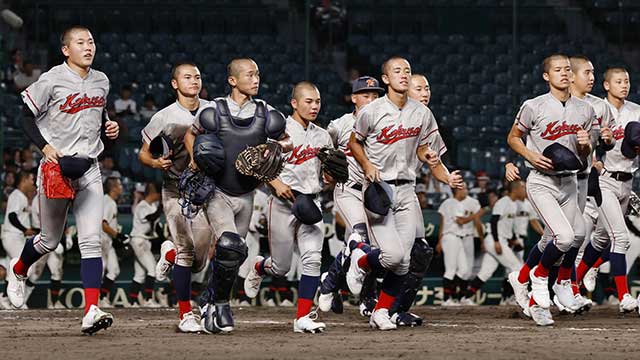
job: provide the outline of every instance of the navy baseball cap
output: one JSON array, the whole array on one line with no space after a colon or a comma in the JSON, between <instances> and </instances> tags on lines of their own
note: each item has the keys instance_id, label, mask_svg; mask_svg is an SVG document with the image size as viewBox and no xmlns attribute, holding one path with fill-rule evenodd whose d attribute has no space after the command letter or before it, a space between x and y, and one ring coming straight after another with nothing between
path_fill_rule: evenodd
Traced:
<instances>
[{"instance_id":1,"label":"navy baseball cap","mask_svg":"<svg viewBox=\"0 0 640 360\"><path fill-rule=\"evenodd\" d=\"M621 153L626 157L632 159L638 155L635 149L638 146L640 146L640 122L632 121L627 124L625 128L624 134L624 138L621 145Z\"/></svg>"},{"instance_id":2,"label":"navy baseball cap","mask_svg":"<svg viewBox=\"0 0 640 360\"><path fill-rule=\"evenodd\" d=\"M579 158L568 148L558 143L553 143L545 148L542 155L552 160L553 166L555 171L578 170L582 169L583 165Z\"/></svg>"},{"instance_id":3,"label":"navy baseball cap","mask_svg":"<svg viewBox=\"0 0 640 360\"><path fill-rule=\"evenodd\" d=\"M296 197L292 207L292 213L298 220L304 224L309 225L313 225L319 222L323 219L322 213L318 207L314 202L315 196L312 195L299 193Z\"/></svg>"},{"instance_id":4,"label":"navy baseball cap","mask_svg":"<svg viewBox=\"0 0 640 360\"><path fill-rule=\"evenodd\" d=\"M383 181L379 182L375 182L368 186L364 193L364 205L366 209L378 215L386 216L390 209L392 204L393 192L388 183Z\"/></svg>"},{"instance_id":5,"label":"navy baseball cap","mask_svg":"<svg viewBox=\"0 0 640 360\"><path fill-rule=\"evenodd\" d=\"M379 82L374 78L369 76L362 76L352 82L352 95L360 92L375 91L380 92L384 92L384 89L379 86Z\"/></svg>"},{"instance_id":6,"label":"navy baseball cap","mask_svg":"<svg viewBox=\"0 0 640 360\"><path fill-rule=\"evenodd\" d=\"M71 156L64 156L58 159L62 175L72 180L76 180L83 176L89 169L93 163L93 160L90 159Z\"/></svg>"}]
</instances>

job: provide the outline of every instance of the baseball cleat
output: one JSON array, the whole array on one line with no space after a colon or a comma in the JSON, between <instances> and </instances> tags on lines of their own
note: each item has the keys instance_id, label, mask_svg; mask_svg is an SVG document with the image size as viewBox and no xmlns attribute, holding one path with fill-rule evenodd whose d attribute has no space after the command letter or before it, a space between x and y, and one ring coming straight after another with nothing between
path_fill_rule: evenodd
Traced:
<instances>
[{"instance_id":1,"label":"baseball cleat","mask_svg":"<svg viewBox=\"0 0 640 360\"><path fill-rule=\"evenodd\" d=\"M96 332L100 330L109 328L113 322L113 316L109 313L104 312L94 305L91 305L88 312L84 316L82 322L82 326L81 331L85 334L91 335Z\"/></svg>"},{"instance_id":2,"label":"baseball cleat","mask_svg":"<svg viewBox=\"0 0 640 360\"><path fill-rule=\"evenodd\" d=\"M441 303L441 306L448 307L456 307L460 306L460 304L457 300L453 298L450 298L445 301Z\"/></svg>"},{"instance_id":3,"label":"baseball cleat","mask_svg":"<svg viewBox=\"0 0 640 360\"><path fill-rule=\"evenodd\" d=\"M528 308L532 319L535 321L538 326L549 326L554 324L554 321L549 310L542 307L538 305L534 305Z\"/></svg>"},{"instance_id":4,"label":"baseball cleat","mask_svg":"<svg viewBox=\"0 0 640 360\"><path fill-rule=\"evenodd\" d=\"M349 268L346 275L346 281L349 288L353 295L358 296L362 289L364 279L366 275L366 272L358 266L358 260L367 255L361 249L355 248L351 253L351 260Z\"/></svg>"},{"instance_id":5,"label":"baseball cleat","mask_svg":"<svg viewBox=\"0 0 640 360\"><path fill-rule=\"evenodd\" d=\"M205 332L210 333L231 332L234 328L234 321L230 305L228 304L217 305L209 304L206 308L206 312L202 316L202 324Z\"/></svg>"},{"instance_id":6,"label":"baseball cleat","mask_svg":"<svg viewBox=\"0 0 640 360\"><path fill-rule=\"evenodd\" d=\"M555 296L554 294L553 302L554 304L562 315L572 314L575 312L569 308L565 306L561 303L557 294Z\"/></svg>"},{"instance_id":7,"label":"baseball cleat","mask_svg":"<svg viewBox=\"0 0 640 360\"><path fill-rule=\"evenodd\" d=\"M388 309L382 308L374 310L370 318L369 323L371 328L382 330L384 331L389 330L393 330L397 329L397 325L391 321L388 311Z\"/></svg>"},{"instance_id":8,"label":"baseball cleat","mask_svg":"<svg viewBox=\"0 0 640 360\"><path fill-rule=\"evenodd\" d=\"M635 298L628 293L626 293L623 297L619 304L619 312L622 313L628 313L634 311L638 308L638 304Z\"/></svg>"},{"instance_id":9,"label":"baseball cleat","mask_svg":"<svg viewBox=\"0 0 640 360\"><path fill-rule=\"evenodd\" d=\"M590 268L584 276L583 280L583 284L586 290L590 292L593 292L596 286L598 272L598 268Z\"/></svg>"},{"instance_id":10,"label":"baseball cleat","mask_svg":"<svg viewBox=\"0 0 640 360\"><path fill-rule=\"evenodd\" d=\"M277 305L274 299L272 298L270 298L265 301L264 305L268 307L276 307Z\"/></svg>"},{"instance_id":11,"label":"baseball cleat","mask_svg":"<svg viewBox=\"0 0 640 360\"><path fill-rule=\"evenodd\" d=\"M161 305L156 302L151 298L146 300L145 301L142 306L142 307L149 308L158 308L162 307Z\"/></svg>"},{"instance_id":12,"label":"baseball cleat","mask_svg":"<svg viewBox=\"0 0 640 360\"><path fill-rule=\"evenodd\" d=\"M573 313L578 310L582 307L576 302L571 283L571 279L560 280L560 283L556 282L553 284L552 288L555 294L554 301L557 304L558 302L565 308L568 312ZM557 296L557 302L555 301Z\"/></svg>"},{"instance_id":13,"label":"baseball cleat","mask_svg":"<svg viewBox=\"0 0 640 360\"><path fill-rule=\"evenodd\" d=\"M515 298L518 305L523 309L527 309L529 301L528 290L528 283L520 283L518 279L519 272L515 271L508 274L508 280L514 291Z\"/></svg>"},{"instance_id":14,"label":"baseball cleat","mask_svg":"<svg viewBox=\"0 0 640 360\"><path fill-rule=\"evenodd\" d=\"M172 250L177 251L175 245L169 240L165 240L161 245L161 254L159 259L156 265L155 271L156 275L156 280L160 281L164 281L167 279L167 275L171 269L174 264L165 259L167 253Z\"/></svg>"},{"instance_id":15,"label":"baseball cleat","mask_svg":"<svg viewBox=\"0 0 640 360\"><path fill-rule=\"evenodd\" d=\"M536 303L541 307L545 309L549 308L551 304L550 296L548 288L548 277L537 277L534 273L537 268L537 266L530 270L530 278L532 290L531 295Z\"/></svg>"},{"instance_id":16,"label":"baseball cleat","mask_svg":"<svg viewBox=\"0 0 640 360\"><path fill-rule=\"evenodd\" d=\"M362 299L361 303L359 305L359 312L361 316L366 317L370 317L372 314L374 309L377 304L377 300L374 298L364 298L366 299Z\"/></svg>"},{"instance_id":17,"label":"baseball cleat","mask_svg":"<svg viewBox=\"0 0 640 360\"><path fill-rule=\"evenodd\" d=\"M98 304L99 307L102 308L113 308L112 304L111 304L109 299L105 297L106 298L100 298Z\"/></svg>"},{"instance_id":18,"label":"baseball cleat","mask_svg":"<svg viewBox=\"0 0 640 360\"><path fill-rule=\"evenodd\" d=\"M423 321L419 316L409 312L399 312L401 313L396 313L391 316L390 320L398 326L413 327L422 325Z\"/></svg>"},{"instance_id":19,"label":"baseball cleat","mask_svg":"<svg viewBox=\"0 0 640 360\"><path fill-rule=\"evenodd\" d=\"M459 304L462 306L476 306L479 305L475 303L471 298L467 298L463 297L464 298L460 299L460 300Z\"/></svg>"},{"instance_id":20,"label":"baseball cleat","mask_svg":"<svg viewBox=\"0 0 640 360\"><path fill-rule=\"evenodd\" d=\"M605 301L604 300L603 305L615 306L620 304L620 302L617 297L618 296L611 294L613 295L609 295Z\"/></svg>"},{"instance_id":21,"label":"baseball cleat","mask_svg":"<svg viewBox=\"0 0 640 360\"><path fill-rule=\"evenodd\" d=\"M201 318L197 315L190 311L190 312L184 314L178 326L178 330L183 333L200 333L204 332L204 328L201 324Z\"/></svg>"},{"instance_id":22,"label":"baseball cleat","mask_svg":"<svg viewBox=\"0 0 640 360\"><path fill-rule=\"evenodd\" d=\"M318 307L321 311L326 312L330 311L332 306L333 301L334 297L332 292L327 294L320 294L318 298Z\"/></svg>"},{"instance_id":23,"label":"baseball cleat","mask_svg":"<svg viewBox=\"0 0 640 360\"><path fill-rule=\"evenodd\" d=\"M316 322L318 316L316 312L313 311L308 314L298 319L295 319L293 325L293 331L296 333L319 333L323 332L326 328L325 323L321 322Z\"/></svg>"},{"instance_id":24,"label":"baseball cleat","mask_svg":"<svg viewBox=\"0 0 640 360\"><path fill-rule=\"evenodd\" d=\"M26 293L26 277L14 273L14 265L18 262L19 258L15 258L10 261L9 266L7 270L6 279L6 292L9 300L11 304L14 308L20 308L25 305Z\"/></svg>"},{"instance_id":25,"label":"baseball cleat","mask_svg":"<svg viewBox=\"0 0 640 360\"><path fill-rule=\"evenodd\" d=\"M249 273L245 279L244 284L245 295L249 298L254 298L258 295L263 277L259 274L255 268L255 265L262 262L265 258L261 256L257 256Z\"/></svg>"},{"instance_id":26,"label":"baseball cleat","mask_svg":"<svg viewBox=\"0 0 640 360\"><path fill-rule=\"evenodd\" d=\"M281 301L279 305L281 307L293 307L295 305L292 301L288 299L285 299Z\"/></svg>"}]
</instances>

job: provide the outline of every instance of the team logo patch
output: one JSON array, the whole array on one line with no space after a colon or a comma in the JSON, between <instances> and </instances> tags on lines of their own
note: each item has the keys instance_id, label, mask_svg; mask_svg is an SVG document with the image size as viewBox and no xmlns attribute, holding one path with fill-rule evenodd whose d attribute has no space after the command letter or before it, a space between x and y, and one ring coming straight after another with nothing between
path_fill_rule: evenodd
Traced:
<instances>
[{"instance_id":1,"label":"team logo patch","mask_svg":"<svg viewBox=\"0 0 640 360\"><path fill-rule=\"evenodd\" d=\"M615 140L619 140L624 138L624 127L620 126L619 126L614 130L612 132L613 137Z\"/></svg>"},{"instance_id":2,"label":"team logo patch","mask_svg":"<svg viewBox=\"0 0 640 360\"><path fill-rule=\"evenodd\" d=\"M375 87L376 83L375 85L375 80L373 79L367 79L366 81L367 87Z\"/></svg>"},{"instance_id":3,"label":"team logo patch","mask_svg":"<svg viewBox=\"0 0 640 360\"><path fill-rule=\"evenodd\" d=\"M383 144L391 144L396 142L407 138L416 137L420 134L421 130L421 126L415 127L405 128L401 125L394 129L394 125L390 125L382 129L380 133L376 138L377 141Z\"/></svg>"},{"instance_id":4,"label":"team logo patch","mask_svg":"<svg viewBox=\"0 0 640 360\"><path fill-rule=\"evenodd\" d=\"M299 165L310 159L314 158L320 150L320 146L315 148L308 145L304 148L302 146L304 145L298 145L293 149L291 154L287 160L287 163L295 165Z\"/></svg>"},{"instance_id":5,"label":"team logo patch","mask_svg":"<svg viewBox=\"0 0 640 360\"><path fill-rule=\"evenodd\" d=\"M86 109L91 108L102 108L106 105L106 100L104 96L99 96L89 97L85 94L79 97L80 93L74 93L66 97L65 103L60 106L59 109L62 112L70 114L74 114Z\"/></svg>"},{"instance_id":6,"label":"team logo patch","mask_svg":"<svg viewBox=\"0 0 640 360\"><path fill-rule=\"evenodd\" d=\"M576 134L581 128L580 125L576 124L569 125L564 121L558 125L559 121L555 121L548 124L546 129L541 135L542 138L548 140L555 140L564 136Z\"/></svg>"}]
</instances>

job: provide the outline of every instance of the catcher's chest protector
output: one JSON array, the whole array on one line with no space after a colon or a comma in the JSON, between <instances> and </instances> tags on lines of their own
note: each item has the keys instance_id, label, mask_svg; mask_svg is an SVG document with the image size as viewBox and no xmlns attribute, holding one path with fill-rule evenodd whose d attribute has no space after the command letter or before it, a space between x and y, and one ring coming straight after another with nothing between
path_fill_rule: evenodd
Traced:
<instances>
[{"instance_id":1,"label":"catcher's chest protector","mask_svg":"<svg viewBox=\"0 0 640 360\"><path fill-rule=\"evenodd\" d=\"M261 182L253 177L244 175L238 172L235 167L235 162L239 153L250 146L254 146L265 143L267 139L265 127L268 115L266 107L262 102L256 102L256 109L253 117L244 119L235 118L231 116L228 106L225 100L216 100L216 120L218 123L218 135L222 141L225 152L225 161L224 168L215 180L217 188L230 195L240 195L248 193L256 189Z\"/></svg>"}]
</instances>

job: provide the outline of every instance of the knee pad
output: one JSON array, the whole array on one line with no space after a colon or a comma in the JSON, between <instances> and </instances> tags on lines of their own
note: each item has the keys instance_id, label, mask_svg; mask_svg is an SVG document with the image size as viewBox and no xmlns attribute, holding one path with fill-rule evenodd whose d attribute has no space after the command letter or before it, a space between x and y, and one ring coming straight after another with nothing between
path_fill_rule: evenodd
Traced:
<instances>
[{"instance_id":1,"label":"knee pad","mask_svg":"<svg viewBox=\"0 0 640 360\"><path fill-rule=\"evenodd\" d=\"M365 223L358 223L353 226L353 232L355 232L359 234L364 240L368 245L370 242L368 236L368 232L367 227Z\"/></svg>"},{"instance_id":2,"label":"knee pad","mask_svg":"<svg viewBox=\"0 0 640 360\"><path fill-rule=\"evenodd\" d=\"M426 239L422 238L416 238L413 245L411 251L410 264L409 271L419 276L424 276L430 265L431 261L433 257L433 248L427 243Z\"/></svg>"},{"instance_id":3,"label":"knee pad","mask_svg":"<svg viewBox=\"0 0 640 360\"><path fill-rule=\"evenodd\" d=\"M239 234L228 232L224 232L217 241L215 254L214 258L217 266L221 266L227 268L237 268L243 263L247 256L248 249L245 243L242 239Z\"/></svg>"}]
</instances>

